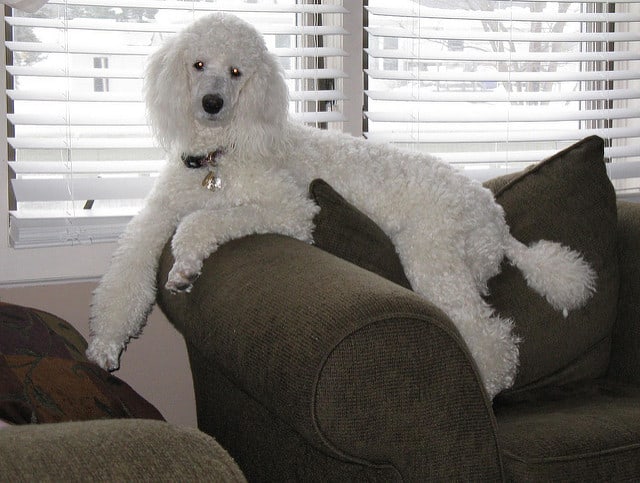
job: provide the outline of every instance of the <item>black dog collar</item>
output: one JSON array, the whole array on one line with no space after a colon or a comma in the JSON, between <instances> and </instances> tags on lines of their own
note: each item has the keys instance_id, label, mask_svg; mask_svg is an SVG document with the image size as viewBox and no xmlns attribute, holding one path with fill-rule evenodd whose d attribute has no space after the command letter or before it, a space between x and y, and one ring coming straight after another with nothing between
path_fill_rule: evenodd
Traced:
<instances>
[{"instance_id":1,"label":"black dog collar","mask_svg":"<svg viewBox=\"0 0 640 483\"><path fill-rule=\"evenodd\" d=\"M197 155L195 156L182 153L181 158L186 167L190 168L195 169L201 168L207 166L211 166L215 167L217 164L218 157L224 154L224 148L219 148L214 151L210 152L205 155Z\"/></svg>"},{"instance_id":2,"label":"black dog collar","mask_svg":"<svg viewBox=\"0 0 640 483\"><path fill-rule=\"evenodd\" d=\"M180 157L187 168L196 169L206 167L208 168L208 172L202 182L202 185L209 190L214 191L221 188L222 182L217 172L218 162L218 158L225 153L224 148L218 148L217 150L210 152L205 155L193 156L183 153Z\"/></svg>"}]
</instances>

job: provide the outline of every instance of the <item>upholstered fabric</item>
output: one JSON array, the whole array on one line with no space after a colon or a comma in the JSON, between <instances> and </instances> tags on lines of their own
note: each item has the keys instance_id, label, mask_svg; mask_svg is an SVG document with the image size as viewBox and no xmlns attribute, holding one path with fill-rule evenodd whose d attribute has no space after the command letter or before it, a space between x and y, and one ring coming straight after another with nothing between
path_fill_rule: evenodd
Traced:
<instances>
[{"instance_id":1,"label":"upholstered fabric","mask_svg":"<svg viewBox=\"0 0 640 483\"><path fill-rule=\"evenodd\" d=\"M636 481L640 476L640 386L598 380L542 389L517 404L496 407L496 413L503 457L507 478L514 481Z\"/></svg>"},{"instance_id":2,"label":"upholstered fabric","mask_svg":"<svg viewBox=\"0 0 640 483\"><path fill-rule=\"evenodd\" d=\"M601 140L590 137L527 172L490 182L517 235L527 242L543 237L558 240L582 251L598 273L598 292L588 307L565 318L540 307L541 300L521 301L531 294L507 265L503 272L514 279L513 298L506 280L493 280L494 302L518 316L526 348L519 388L488 403L465 345L446 316L427 301L383 277L398 281L399 262L387 239L365 217L322 182L312 184L311 193L323 210L316 220L316 248L280 235L252 236L223 245L207 262L191 293L175 296L161 289L157 298L166 315L185 336L191 358L200 428L220 439L252 480L259 481L499 481L640 480L640 411L640 379L637 369L640 358L640 204L620 203L617 224L614 194L604 172ZM161 259L158 281L164 280L173 262L168 245ZM526 326L531 315L539 326Z\"/></svg>"},{"instance_id":3,"label":"upholstered fabric","mask_svg":"<svg viewBox=\"0 0 640 483\"><path fill-rule=\"evenodd\" d=\"M44 423L110 418L136 418L163 419L159 411L124 382L87 360L84 354L87 344L81 335L67 322L53 315L40 310L0 302L0 419L15 424Z\"/></svg>"},{"instance_id":4,"label":"upholstered fabric","mask_svg":"<svg viewBox=\"0 0 640 483\"><path fill-rule=\"evenodd\" d=\"M618 255L620 271L620 287L617 310L616 324L613 329L611 359L609 367L609 377L616 380L640 384L640 204L628 202L618 202Z\"/></svg>"},{"instance_id":5,"label":"upholstered fabric","mask_svg":"<svg viewBox=\"0 0 640 483\"><path fill-rule=\"evenodd\" d=\"M168 318L187 338L194 376L199 427L214 436L233 455L249 479L280 481L296 479L303 481L323 481L323 475L343 475L346 480L365 476L382 481L443 479L465 474L465 478L499 479L500 469L490 408L465 345L450 321L437 309L407 289L302 242L278 235L249 236L226 244L204 265L202 274L189 294L174 295L161 289L157 300ZM162 281L173 263L168 248L162 258L158 278ZM301 447L294 452L279 440L289 435ZM463 462L453 467L445 463L454 459ZM259 401L264 411L257 412L254 401ZM256 424L253 435L245 432ZM479 438L466 438L469 431Z\"/></svg>"},{"instance_id":6,"label":"upholstered fabric","mask_svg":"<svg viewBox=\"0 0 640 483\"><path fill-rule=\"evenodd\" d=\"M328 184L320 178L312 182L309 189L311 197L321 209L314 219L315 228L313 235L315 245L330 253L384 277L406 288L411 288L410 284L406 277L398 255L393 244L387 235L367 216L347 201Z\"/></svg>"},{"instance_id":7,"label":"upholstered fabric","mask_svg":"<svg viewBox=\"0 0 640 483\"><path fill-rule=\"evenodd\" d=\"M521 273L515 268L505 263L500 274L489 282L490 295L487 300L502 315L515 320L515 331L523 340L520 346L520 362L514 387L508 391L528 390L551 384L560 384L599 377L605 374L609 359L612 326L615 321L619 282L616 246L617 221L615 193L606 173L603 157L603 143L600 138L590 137L556 154L522 173L492 181L487 185L495 190L496 200L503 206L511 233L519 240L528 244L541 239L554 240L581 252L597 273L596 292L584 308L570 313L566 320L561 312L555 310L541 297L528 287Z\"/></svg>"},{"instance_id":8,"label":"upholstered fabric","mask_svg":"<svg viewBox=\"0 0 640 483\"><path fill-rule=\"evenodd\" d=\"M131 482L135 481L164 482L214 481L223 483L244 482L244 477L229 455L211 437L192 428L182 428L158 421L126 419L108 420L20 426L0 430L0 480L16 482Z\"/></svg>"}]
</instances>

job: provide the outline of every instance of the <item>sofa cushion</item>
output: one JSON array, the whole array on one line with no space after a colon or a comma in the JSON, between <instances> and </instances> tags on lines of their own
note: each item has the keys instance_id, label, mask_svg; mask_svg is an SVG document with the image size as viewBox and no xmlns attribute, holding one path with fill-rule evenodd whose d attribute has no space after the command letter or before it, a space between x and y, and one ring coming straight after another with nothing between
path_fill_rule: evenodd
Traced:
<instances>
[{"instance_id":1,"label":"sofa cushion","mask_svg":"<svg viewBox=\"0 0 640 483\"><path fill-rule=\"evenodd\" d=\"M581 252L597 273L597 292L584 308L570 313L566 319L528 286L519 271L507 263L503 264L501 273L489 282L490 294L488 301L500 314L515 319L515 331L523 340L520 345L520 366L512 393L549 385L597 377L605 372L609 356L611 328L615 318L618 284L618 272L615 252L616 214L615 193L606 173L603 157L603 141L596 137L589 137L522 172L488 181L485 185L494 192L497 200L504 208L512 234L522 242L529 243L542 239L554 240ZM410 287L391 241L373 221L346 201L323 181L315 180L310 187L312 196L321 208L315 222L314 240L317 246L406 287Z\"/></svg>"},{"instance_id":2,"label":"sofa cushion","mask_svg":"<svg viewBox=\"0 0 640 483\"><path fill-rule=\"evenodd\" d=\"M313 236L315 245L330 253L379 275L407 288L411 288L410 284L406 277L398 255L393 244L387 235L367 216L347 201L322 179L315 179L309 187L311 197L321 209L314 219L315 227Z\"/></svg>"},{"instance_id":3,"label":"sofa cushion","mask_svg":"<svg viewBox=\"0 0 640 483\"><path fill-rule=\"evenodd\" d=\"M139 395L128 385L91 362L85 357L86 341L70 324L54 315L35 309L0 302L0 419L16 424L45 423L111 418L130 418L163 419L157 409Z\"/></svg>"},{"instance_id":4,"label":"sofa cushion","mask_svg":"<svg viewBox=\"0 0 640 483\"><path fill-rule=\"evenodd\" d=\"M138 419L125 419L22 426L15 426L0 433L0 473L3 482L199 482L246 483L244 476L229 454L211 437L193 428L175 426L164 422Z\"/></svg>"},{"instance_id":5,"label":"sofa cushion","mask_svg":"<svg viewBox=\"0 0 640 483\"><path fill-rule=\"evenodd\" d=\"M636 385L619 384L604 380L597 380L570 384L562 387L550 387L542 389L516 404L497 407L495 411L503 462L507 481L637 481L640 470L640 388Z\"/></svg>"},{"instance_id":6,"label":"sofa cushion","mask_svg":"<svg viewBox=\"0 0 640 483\"><path fill-rule=\"evenodd\" d=\"M612 327L615 320L619 281L616 247L617 217L615 192L607 174L603 158L604 146L603 140L593 135L563 150L523 172L489 181L485 185L494 191L496 199L504 208L507 222L514 237L527 244L543 239L557 241L581 253L597 273L596 292L583 308L569 313L567 318L550 306L545 299L528 287L520 271L507 263L503 263L501 273L490 281L488 302L503 316L512 318L515 322L515 331L522 339L520 346L520 363L514 386L507 393L532 390L543 386L599 377L605 373L608 365Z\"/></svg>"}]
</instances>

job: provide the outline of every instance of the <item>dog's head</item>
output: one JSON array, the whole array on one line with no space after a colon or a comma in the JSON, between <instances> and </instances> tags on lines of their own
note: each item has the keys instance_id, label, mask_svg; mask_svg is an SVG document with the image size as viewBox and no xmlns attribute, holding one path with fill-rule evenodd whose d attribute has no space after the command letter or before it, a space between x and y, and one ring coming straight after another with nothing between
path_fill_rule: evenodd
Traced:
<instances>
[{"instance_id":1,"label":"dog's head","mask_svg":"<svg viewBox=\"0 0 640 483\"><path fill-rule=\"evenodd\" d=\"M155 136L166 149L175 146L185 149L200 136L211 136L213 131L224 134L232 144L267 142L279 132L287 117L288 95L280 64L268 50L261 35L249 24L232 15L213 14L200 19L164 43L149 59L145 79L145 94L148 113Z\"/></svg>"}]
</instances>

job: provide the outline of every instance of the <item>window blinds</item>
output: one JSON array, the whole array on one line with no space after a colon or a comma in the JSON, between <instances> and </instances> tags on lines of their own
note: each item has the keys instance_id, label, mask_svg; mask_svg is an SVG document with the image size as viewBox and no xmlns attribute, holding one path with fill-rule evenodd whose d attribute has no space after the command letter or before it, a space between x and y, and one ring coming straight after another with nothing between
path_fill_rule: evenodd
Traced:
<instances>
[{"instance_id":1,"label":"window blinds","mask_svg":"<svg viewBox=\"0 0 640 483\"><path fill-rule=\"evenodd\" d=\"M291 112L303 121L324 127L343 120L340 110L342 80L346 77L342 68L342 36L346 34L340 19L345 12L340 1L324 2L285 0L208 1L82 0L52 0L34 15L7 8L6 23L8 120L10 220L10 239L16 248L92 243L115 240L131 216L138 211L163 162L163 153L155 146L146 122L141 90L146 56L186 24L213 11L231 12L253 23L264 34L268 47L282 60L291 94Z\"/></svg>"},{"instance_id":2,"label":"window blinds","mask_svg":"<svg viewBox=\"0 0 640 483\"><path fill-rule=\"evenodd\" d=\"M637 196L640 189L640 3L632 0L610 3L563 1L425 0L389 2L369 0L365 16L366 68L365 129L367 137L434 153L468 171L470 175L482 179L520 169L584 137L595 134L605 138L609 173L620 195Z\"/></svg>"}]
</instances>

